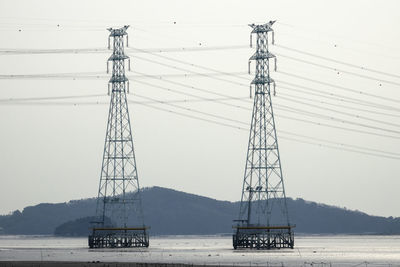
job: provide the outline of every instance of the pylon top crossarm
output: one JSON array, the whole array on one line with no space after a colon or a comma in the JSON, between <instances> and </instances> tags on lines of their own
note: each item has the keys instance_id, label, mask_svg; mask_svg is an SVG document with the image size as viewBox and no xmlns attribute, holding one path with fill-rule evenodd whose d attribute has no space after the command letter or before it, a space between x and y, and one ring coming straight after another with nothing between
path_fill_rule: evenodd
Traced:
<instances>
[{"instance_id":1,"label":"pylon top crossarm","mask_svg":"<svg viewBox=\"0 0 400 267\"><path fill-rule=\"evenodd\" d=\"M110 42L111 44L111 38L114 38L114 48L113 55L108 59L111 60L116 60L125 59L129 57L125 57L124 52L123 46L124 42L124 35L126 38L126 45L128 48L128 35L127 30L129 27L129 25L125 25L124 27L120 28L110 28L106 29L110 32L108 39L108 49L111 49ZM114 49L117 47L119 49Z\"/></svg>"},{"instance_id":2,"label":"pylon top crossarm","mask_svg":"<svg viewBox=\"0 0 400 267\"><path fill-rule=\"evenodd\" d=\"M258 25L253 23L248 25L253 28L253 31L250 33L255 33L266 32L273 31L272 26L276 21L276 20L274 21L269 21L268 23L262 24L258 24Z\"/></svg>"},{"instance_id":3,"label":"pylon top crossarm","mask_svg":"<svg viewBox=\"0 0 400 267\"><path fill-rule=\"evenodd\" d=\"M125 25L124 27L120 28L110 28L106 29L111 32L110 33L109 37L122 36L127 35L127 30L129 27L129 25Z\"/></svg>"},{"instance_id":4,"label":"pylon top crossarm","mask_svg":"<svg viewBox=\"0 0 400 267\"><path fill-rule=\"evenodd\" d=\"M121 83L126 83L127 92L129 92L129 83L128 79L125 75L125 60L128 60L128 68L130 71L130 58L124 52L124 35L126 38L126 42L128 42L128 35L127 30L129 26L125 26L121 28L109 28L110 34L108 40L109 49L110 47L111 38L113 38L113 51L112 55L108 58L107 65L107 74L109 71L109 62L112 62L113 67L112 68L112 75L109 81L110 84L112 84L112 90L120 90L125 89L125 84L121 87ZM110 93L110 87L109 90Z\"/></svg>"}]
</instances>

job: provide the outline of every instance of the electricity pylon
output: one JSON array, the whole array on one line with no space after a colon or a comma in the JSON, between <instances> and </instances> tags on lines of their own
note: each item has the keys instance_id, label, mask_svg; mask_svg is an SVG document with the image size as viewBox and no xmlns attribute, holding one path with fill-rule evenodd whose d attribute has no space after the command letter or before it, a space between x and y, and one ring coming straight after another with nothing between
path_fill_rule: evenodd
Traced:
<instances>
[{"instance_id":1,"label":"electricity pylon","mask_svg":"<svg viewBox=\"0 0 400 267\"><path fill-rule=\"evenodd\" d=\"M109 28L109 50L111 38L113 41L113 52L107 62L107 72L108 70L108 63L112 61L112 75L108 85L111 96L106 134L97 203L96 215L97 221L93 222L92 234L89 237L89 247L94 248L117 247L149 247L149 240L144 223L140 192L132 135L126 93L129 92L129 82L125 74L125 61L130 59L124 52L124 37L126 37L126 43L128 46L128 39L127 30L129 26L125 26L117 29Z\"/></svg>"},{"instance_id":2,"label":"electricity pylon","mask_svg":"<svg viewBox=\"0 0 400 267\"><path fill-rule=\"evenodd\" d=\"M275 82L270 76L270 60L275 59L275 69L276 67L276 57L268 50L268 34L272 34L272 44L274 40L272 25L274 21L268 23L260 25L253 24L249 25L252 29L250 43L252 47L252 35L256 34L256 52L249 60L249 74L250 72L250 61L256 61L255 76L250 86L250 98L252 94L252 85L254 85L254 101L247 155L239 214L233 237L233 248L253 248L260 249L283 248L294 248L294 235L289 220L277 138L274 116L271 98L271 86L273 85L275 95Z\"/></svg>"}]
</instances>

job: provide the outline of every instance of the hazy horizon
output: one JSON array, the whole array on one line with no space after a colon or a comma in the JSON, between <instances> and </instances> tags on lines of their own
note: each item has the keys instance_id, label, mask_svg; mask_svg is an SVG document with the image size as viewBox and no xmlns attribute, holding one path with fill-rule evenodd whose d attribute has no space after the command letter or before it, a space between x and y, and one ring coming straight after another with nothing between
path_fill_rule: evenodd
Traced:
<instances>
[{"instance_id":1,"label":"hazy horizon","mask_svg":"<svg viewBox=\"0 0 400 267\"><path fill-rule=\"evenodd\" d=\"M81 200L97 198L97 194L96 196L91 196L80 198L72 199L64 201L56 202L44 202L32 204L26 206L20 209L13 210L8 212L9 213L0 214L1 215L9 215L18 210L22 212L24 208L29 207L35 206L41 204L52 204L67 203L71 201L77 201ZM368 213L362 210L356 209L348 209L347 207L335 205L333 204L328 204L316 201L317 200L305 199L300 197L294 198L287 196L288 198L292 198L293 200L302 199L307 202L313 202L318 204L327 205L338 208L354 211L362 212L372 216L379 216L377 215ZM172 188L168 187L160 187L170 190L172 190L202 197L205 197L219 201L228 201L232 203L235 202L240 202L240 199L236 200L232 200L213 198L208 196L185 191ZM142 190L150 189L154 187L159 187L161 186L154 185L152 186L140 188ZM390 217L391 215L387 216L382 216L385 217ZM400 217L398 216L391 216L394 217ZM146 208L145 206L144 209Z\"/></svg>"}]
</instances>

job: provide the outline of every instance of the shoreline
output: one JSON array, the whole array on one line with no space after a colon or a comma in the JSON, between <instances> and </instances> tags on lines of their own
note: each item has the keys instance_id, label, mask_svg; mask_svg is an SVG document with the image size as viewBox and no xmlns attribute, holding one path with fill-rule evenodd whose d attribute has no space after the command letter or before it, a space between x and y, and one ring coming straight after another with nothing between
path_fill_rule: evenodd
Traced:
<instances>
[{"instance_id":1,"label":"shoreline","mask_svg":"<svg viewBox=\"0 0 400 267\"><path fill-rule=\"evenodd\" d=\"M181 267L194 266L272 266L276 267L323 266L333 265L339 267L358 266L377 266L381 267L400 266L400 236L359 236L355 237L347 236L331 237L312 236L314 237L300 237L296 239L295 249L269 250L233 250L231 238L155 238L148 249L87 249L87 238L54 238L50 237L42 238L20 238L0 239L0 267L26 267L30 266L43 267L51 267L55 266L66 267L84 266L91 267L169 267L176 266Z\"/></svg>"},{"instance_id":2,"label":"shoreline","mask_svg":"<svg viewBox=\"0 0 400 267\"><path fill-rule=\"evenodd\" d=\"M127 262L102 262L98 261L86 262L62 261L0 261L0 267L33 267L31 266L38 267L81 267L79 266L88 267L195 267L206 266L204 265L189 264L177 263L149 263ZM207 267L215 267L221 265L207 265ZM223 265L226 266L233 266L231 265Z\"/></svg>"}]
</instances>

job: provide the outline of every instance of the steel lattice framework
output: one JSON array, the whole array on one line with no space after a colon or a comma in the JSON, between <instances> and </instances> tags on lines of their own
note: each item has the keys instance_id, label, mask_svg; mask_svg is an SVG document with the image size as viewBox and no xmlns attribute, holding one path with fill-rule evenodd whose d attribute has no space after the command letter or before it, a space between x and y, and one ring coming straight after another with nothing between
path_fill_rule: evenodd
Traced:
<instances>
[{"instance_id":1,"label":"steel lattice framework","mask_svg":"<svg viewBox=\"0 0 400 267\"><path fill-rule=\"evenodd\" d=\"M127 30L129 26L125 26L117 29L109 28L109 49L111 38L113 41L113 53L107 61L107 72L109 63L112 62L112 75L109 81L109 94L111 94L107 127L101 172L98 194L96 214L98 219L97 224L93 229L93 233L89 238L89 247L111 247L148 246L148 238L144 224L138 176L128 108L128 104L126 95L129 90L129 82L125 74L125 61L130 59L124 52L124 38L128 44Z\"/></svg>"},{"instance_id":2,"label":"steel lattice framework","mask_svg":"<svg viewBox=\"0 0 400 267\"><path fill-rule=\"evenodd\" d=\"M250 85L250 97L252 93L252 86L254 86L254 101L246 162L239 215L233 242L234 248L240 247L264 249L286 247L293 247L294 242L288 215L285 191L283 179L273 110L271 98L271 86L275 95L275 82L270 76L270 60L274 59L276 68L276 57L268 50L268 35L272 32L272 44L274 38L272 26L274 21L260 25L251 24L252 29L250 43L252 47L252 36L256 34L256 52L249 60L249 74L251 61L256 61L255 76Z\"/></svg>"}]
</instances>

